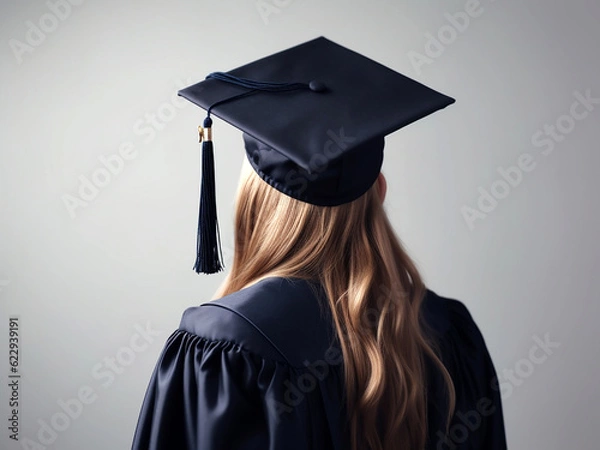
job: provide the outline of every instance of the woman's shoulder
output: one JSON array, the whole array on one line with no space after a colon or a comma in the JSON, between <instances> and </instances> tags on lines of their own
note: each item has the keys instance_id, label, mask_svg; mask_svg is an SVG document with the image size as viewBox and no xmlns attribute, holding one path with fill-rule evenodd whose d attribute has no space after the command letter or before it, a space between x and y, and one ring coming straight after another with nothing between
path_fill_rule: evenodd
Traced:
<instances>
[{"instance_id":1,"label":"woman's shoulder","mask_svg":"<svg viewBox=\"0 0 600 450\"><path fill-rule=\"evenodd\" d=\"M286 363L294 367L301 367L305 360L322 359L325 354L337 346L328 303L324 293L317 284L295 278L267 277L250 286L216 300L209 301L185 310L180 325L180 330L210 341L234 344L263 358ZM428 288L421 307L425 321L440 340L457 347L485 346L482 336L466 305L457 299L442 296Z\"/></svg>"},{"instance_id":2,"label":"woman's shoulder","mask_svg":"<svg viewBox=\"0 0 600 450\"><path fill-rule=\"evenodd\" d=\"M479 333L479 330L467 306L461 301L455 298L447 297L441 295L428 288L422 305L423 314L428 325L440 336L445 336L462 332Z\"/></svg>"},{"instance_id":3,"label":"woman's shoulder","mask_svg":"<svg viewBox=\"0 0 600 450\"><path fill-rule=\"evenodd\" d=\"M444 437L446 404L439 400L445 397L445 384L438 370L429 365L429 373L432 381L430 387L434 394L430 396L432 416L430 430L430 439L437 444L437 448L454 448L468 436L469 448L506 449L502 403L496 370L482 333L466 305L457 299L443 297L429 290L423 304L426 309L430 325L434 328L439 338L437 342L440 352L440 356L453 381L456 397L455 413L450 424L450 437ZM462 430L467 430L465 435Z\"/></svg>"},{"instance_id":4,"label":"woman's shoulder","mask_svg":"<svg viewBox=\"0 0 600 450\"><path fill-rule=\"evenodd\" d=\"M428 290L423 306L425 310L426 321L435 335L435 340L440 351L439 355L455 380L474 377L492 384L496 376L494 367L488 347L483 334L467 307L463 302L456 299L441 296L432 291Z\"/></svg>"},{"instance_id":5,"label":"woman's shoulder","mask_svg":"<svg viewBox=\"0 0 600 450\"><path fill-rule=\"evenodd\" d=\"M305 280L279 277L268 277L250 286L228 295L185 310L179 328L183 331L211 341L232 343L263 358L285 363L294 367L301 367L305 359L322 358L332 342L332 331L324 297L317 285Z\"/></svg>"}]
</instances>

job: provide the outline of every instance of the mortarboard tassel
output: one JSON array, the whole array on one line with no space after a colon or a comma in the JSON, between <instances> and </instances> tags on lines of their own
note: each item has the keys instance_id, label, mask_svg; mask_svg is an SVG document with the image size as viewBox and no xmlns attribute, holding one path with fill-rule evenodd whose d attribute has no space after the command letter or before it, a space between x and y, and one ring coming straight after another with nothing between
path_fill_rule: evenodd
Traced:
<instances>
[{"instance_id":1,"label":"mortarboard tassel","mask_svg":"<svg viewBox=\"0 0 600 450\"><path fill-rule=\"evenodd\" d=\"M202 170L200 192L200 199L197 244L197 258L193 269L198 273L212 274L221 271L223 268L221 247L217 215L215 184L214 152L211 132L212 120L209 116L204 120L203 127L199 127L199 139L202 144Z\"/></svg>"},{"instance_id":2,"label":"mortarboard tassel","mask_svg":"<svg viewBox=\"0 0 600 450\"><path fill-rule=\"evenodd\" d=\"M204 121L203 127L199 127L199 138L202 143L202 171L197 242L197 258L193 269L198 273L212 274L223 270L222 255L217 216L215 186L214 154L211 129L212 123L210 116L211 110L216 106L251 95L259 91L274 92L282 92L303 89L319 92L323 92L327 90L323 83L312 81L308 83L280 83L264 82L237 77L223 72L213 72L206 77L237 85L249 89L248 91L223 99L212 104L207 110L207 116Z\"/></svg>"}]
</instances>

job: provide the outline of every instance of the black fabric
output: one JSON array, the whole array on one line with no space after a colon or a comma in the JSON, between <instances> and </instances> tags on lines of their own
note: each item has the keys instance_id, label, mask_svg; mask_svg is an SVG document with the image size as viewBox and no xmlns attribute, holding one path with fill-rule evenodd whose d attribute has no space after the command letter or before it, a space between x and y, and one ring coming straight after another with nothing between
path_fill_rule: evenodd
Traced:
<instances>
[{"instance_id":1,"label":"black fabric","mask_svg":"<svg viewBox=\"0 0 600 450\"><path fill-rule=\"evenodd\" d=\"M382 165L384 136L451 104L455 100L362 55L324 38L320 37L221 74L220 79L210 78L180 90L178 94L204 109L212 108L211 112L244 132L247 156L257 173L267 182L287 195L312 204L331 206L342 204L358 198L373 184ZM238 78L253 80L242 84L250 86L272 83L285 83L317 86L322 89L301 89L266 92L224 81ZM213 136L218 150L218 131Z\"/></svg>"},{"instance_id":2,"label":"black fabric","mask_svg":"<svg viewBox=\"0 0 600 450\"><path fill-rule=\"evenodd\" d=\"M268 450L349 449L346 411L343 395L343 363L322 289L307 281L270 277L238 292L185 311L179 328L169 337L151 378L141 410L132 445L133 450L232 450L261 449ZM429 450L456 449L505 450L506 444L501 400L499 390L494 388L495 370L481 333L464 304L456 300L441 297L428 289L423 306L423 318L432 328L444 362L454 381L457 397L457 406L448 437L443 438L445 397L441 376L428 364L428 404Z\"/></svg>"}]
</instances>

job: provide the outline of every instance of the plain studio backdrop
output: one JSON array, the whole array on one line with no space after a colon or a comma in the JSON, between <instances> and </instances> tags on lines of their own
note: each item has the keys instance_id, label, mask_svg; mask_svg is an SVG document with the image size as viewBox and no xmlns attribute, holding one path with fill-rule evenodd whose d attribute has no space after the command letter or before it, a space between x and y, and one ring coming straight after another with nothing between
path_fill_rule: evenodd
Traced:
<instances>
[{"instance_id":1,"label":"plain studio backdrop","mask_svg":"<svg viewBox=\"0 0 600 450\"><path fill-rule=\"evenodd\" d=\"M431 290L464 301L483 332L499 376L510 449L596 449L600 409L598 330L599 201L600 123L599 3L593 0L553 1L539 0L349 1L285 0L153 1L29 0L2 4L0 17L1 119L0 208L0 369L3 381L0 389L1 449L128 449L148 380L165 341L178 324L184 309L210 299L226 273L209 276L194 274L200 156L196 130L204 111L175 96L176 90L201 80L211 71L227 71L255 59L322 35L458 99L456 104L387 137L383 171L389 182L386 208L397 231ZM244 152L241 133L218 119L214 124L218 208L226 265L231 262L233 203ZM9 378L9 332L19 333L19 378ZM10 399L20 402L14 419Z\"/></svg>"}]
</instances>

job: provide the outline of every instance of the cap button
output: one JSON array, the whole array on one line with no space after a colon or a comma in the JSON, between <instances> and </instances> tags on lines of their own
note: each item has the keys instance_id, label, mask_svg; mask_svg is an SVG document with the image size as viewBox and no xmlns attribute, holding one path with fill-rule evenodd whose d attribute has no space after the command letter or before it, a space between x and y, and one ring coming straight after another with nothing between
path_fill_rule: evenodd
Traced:
<instances>
[{"instance_id":1,"label":"cap button","mask_svg":"<svg viewBox=\"0 0 600 450\"><path fill-rule=\"evenodd\" d=\"M321 82L316 80L313 80L309 82L309 89L315 92L323 92L327 89L324 83Z\"/></svg>"}]
</instances>

